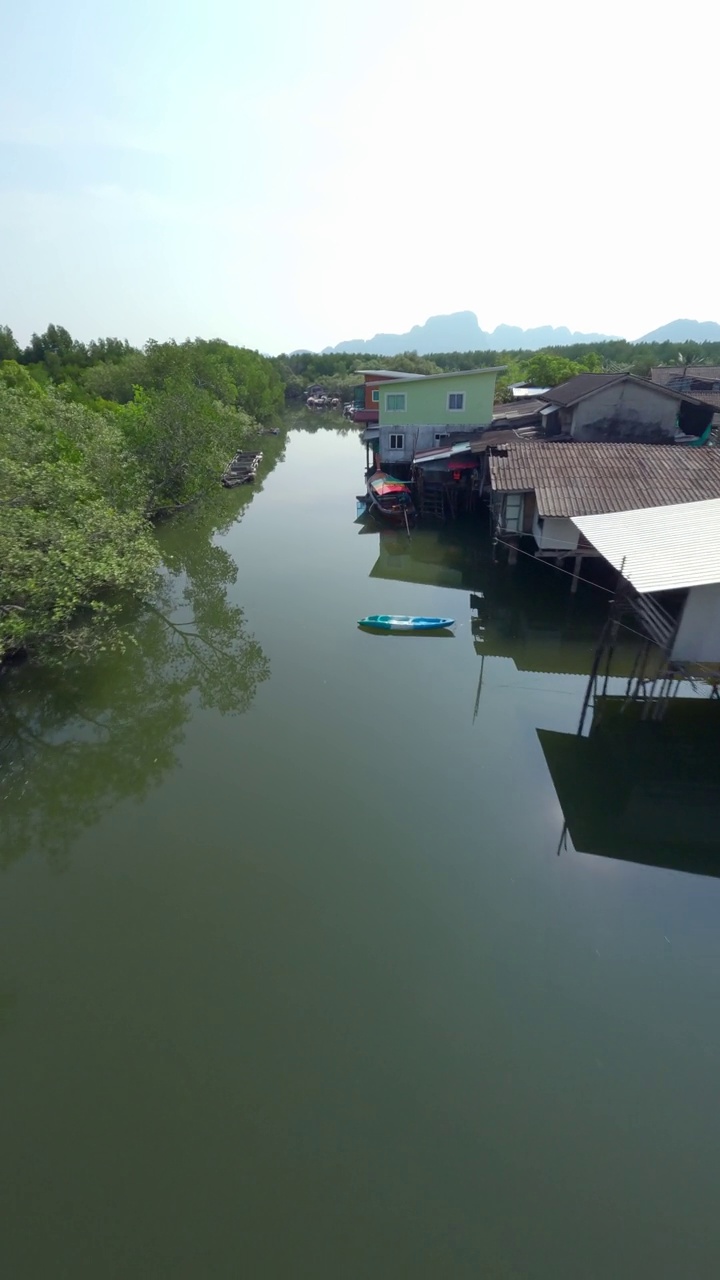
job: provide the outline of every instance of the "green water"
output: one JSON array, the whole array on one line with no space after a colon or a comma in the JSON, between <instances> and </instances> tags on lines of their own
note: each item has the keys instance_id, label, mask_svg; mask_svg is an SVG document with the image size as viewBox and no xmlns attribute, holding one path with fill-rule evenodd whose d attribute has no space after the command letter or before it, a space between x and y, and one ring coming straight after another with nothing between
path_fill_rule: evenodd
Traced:
<instances>
[{"instance_id":1,"label":"green water","mask_svg":"<svg viewBox=\"0 0 720 1280\"><path fill-rule=\"evenodd\" d=\"M608 771L603 803L584 801L573 739L605 596L588 587L574 599L545 566L493 567L483 527L382 537L353 522L364 456L354 435L296 432L254 496L237 490L159 531L168 570L155 607L128 622L137 643L74 671L16 671L3 685L0 871L0 1274L9 1280L235 1278L508 1278L715 1277L720 1267L718 1080L720 1076L720 848L715 844L720 801L692 761L689 728L676 763L667 744L652 757L671 779L654 791L621 790L640 755L621 717L589 774ZM454 638L373 636L356 629L361 615L388 612L452 615L458 622ZM469 591L486 593L476 636L470 626ZM689 874L682 866L701 846L706 874Z\"/></svg>"}]
</instances>

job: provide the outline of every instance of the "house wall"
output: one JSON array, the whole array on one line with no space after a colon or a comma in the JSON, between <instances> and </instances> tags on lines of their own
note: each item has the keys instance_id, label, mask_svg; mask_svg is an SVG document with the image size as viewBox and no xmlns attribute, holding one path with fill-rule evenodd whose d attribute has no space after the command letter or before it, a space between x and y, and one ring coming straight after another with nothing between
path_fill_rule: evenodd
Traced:
<instances>
[{"instance_id":1,"label":"house wall","mask_svg":"<svg viewBox=\"0 0 720 1280\"><path fill-rule=\"evenodd\" d=\"M603 387L573 407L569 428L574 439L585 441L597 441L672 442L676 431L680 402L662 394L650 383L644 386L629 382Z\"/></svg>"},{"instance_id":2,"label":"house wall","mask_svg":"<svg viewBox=\"0 0 720 1280\"><path fill-rule=\"evenodd\" d=\"M570 519L545 517L541 520L536 511L532 531L539 549L564 551L570 554L577 549L579 541L579 531Z\"/></svg>"},{"instance_id":3,"label":"house wall","mask_svg":"<svg viewBox=\"0 0 720 1280\"><path fill-rule=\"evenodd\" d=\"M720 584L693 587L689 590L671 655L674 661L720 663Z\"/></svg>"},{"instance_id":4,"label":"house wall","mask_svg":"<svg viewBox=\"0 0 720 1280\"><path fill-rule=\"evenodd\" d=\"M392 427L441 426L451 430L463 429L467 427L489 425L491 421L497 373L493 371L476 371L464 377L430 378L424 381L399 383L380 387L380 425ZM406 407L404 411L386 409L386 395L403 391L406 396ZM448 394L452 393L465 393L465 408L461 411L450 411L447 406Z\"/></svg>"},{"instance_id":5,"label":"house wall","mask_svg":"<svg viewBox=\"0 0 720 1280\"><path fill-rule=\"evenodd\" d=\"M386 378L380 378L374 374L364 374L365 394L364 400L366 410L373 410L379 414L380 400L373 400L373 391L378 389L378 388L373 388L368 384L372 381L381 381L384 383L394 382L394 379ZM383 387L379 388L381 396L382 395Z\"/></svg>"},{"instance_id":6,"label":"house wall","mask_svg":"<svg viewBox=\"0 0 720 1280\"><path fill-rule=\"evenodd\" d=\"M387 426L380 424L378 450L382 464L390 468L397 463L411 463L416 452L421 452L446 443L444 426L425 425L421 426ZM403 443L402 448L391 448L391 437L397 437L402 436ZM442 437L439 441L438 436Z\"/></svg>"}]
</instances>

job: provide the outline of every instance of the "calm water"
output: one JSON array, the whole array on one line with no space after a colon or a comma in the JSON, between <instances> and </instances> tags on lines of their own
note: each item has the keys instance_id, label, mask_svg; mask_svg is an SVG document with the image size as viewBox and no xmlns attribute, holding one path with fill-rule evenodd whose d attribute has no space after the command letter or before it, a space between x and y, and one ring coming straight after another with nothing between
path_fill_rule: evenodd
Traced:
<instances>
[{"instance_id":1,"label":"calm water","mask_svg":"<svg viewBox=\"0 0 720 1280\"><path fill-rule=\"evenodd\" d=\"M675 757L662 739L641 750L628 719L613 720L603 750L586 763L574 734L605 597L589 587L575 599L545 566L493 569L481 528L381 537L353 521L364 456L354 436L296 433L257 493L220 493L215 504L160 531L168 572L155 608L129 623L136 643L92 665L61 673L17 672L3 690L4 780L0 843L0 1026L2 1215L0 1273L9 1280L235 1278L509 1278L716 1277L720 1268L720 1227L715 1190L720 1167L720 882L678 867L716 871L719 805L691 724ZM445 613L458 618L454 639L363 635L355 620L368 612ZM469 591L485 592L480 633L470 630Z\"/></svg>"}]
</instances>

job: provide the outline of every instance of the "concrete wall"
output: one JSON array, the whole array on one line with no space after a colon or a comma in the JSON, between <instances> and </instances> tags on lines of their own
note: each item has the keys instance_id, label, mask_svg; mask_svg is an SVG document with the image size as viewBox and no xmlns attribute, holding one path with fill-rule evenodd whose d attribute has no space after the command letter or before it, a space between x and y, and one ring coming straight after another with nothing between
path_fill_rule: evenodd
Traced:
<instances>
[{"instance_id":1,"label":"concrete wall","mask_svg":"<svg viewBox=\"0 0 720 1280\"><path fill-rule=\"evenodd\" d=\"M471 426L484 426L491 422L496 380L496 372L479 370L461 377L433 378L416 382L400 382L380 388L379 421L382 426L405 428L430 425L453 431ZM403 410L387 410L387 394L405 393L407 407ZM462 411L448 410L448 397L449 393L465 393L465 405Z\"/></svg>"},{"instance_id":2,"label":"concrete wall","mask_svg":"<svg viewBox=\"0 0 720 1280\"><path fill-rule=\"evenodd\" d=\"M646 387L634 383L621 383L602 388L573 407L571 433L574 439L588 441L606 441L671 442L675 434L680 402L662 394L649 382Z\"/></svg>"},{"instance_id":3,"label":"concrete wall","mask_svg":"<svg viewBox=\"0 0 720 1280\"><path fill-rule=\"evenodd\" d=\"M577 549L579 540L579 532L571 520L566 518L552 518L546 517L541 521L536 513L533 525L533 533L539 549L546 550L556 550L570 554Z\"/></svg>"},{"instance_id":4,"label":"concrete wall","mask_svg":"<svg viewBox=\"0 0 720 1280\"><path fill-rule=\"evenodd\" d=\"M720 583L706 586L697 586L690 589L670 658L677 661L716 663L720 662ZM658 600L662 604L662 595Z\"/></svg>"},{"instance_id":5,"label":"concrete wall","mask_svg":"<svg viewBox=\"0 0 720 1280\"><path fill-rule=\"evenodd\" d=\"M425 425L399 426L389 426L381 424L379 430L379 452L382 463L390 469L394 463L411 463L415 453L431 449L446 444L445 433L447 429L443 426ZM399 435L403 436L403 445L402 449L390 448L391 436ZM439 434L443 438L439 440L435 439Z\"/></svg>"}]
</instances>

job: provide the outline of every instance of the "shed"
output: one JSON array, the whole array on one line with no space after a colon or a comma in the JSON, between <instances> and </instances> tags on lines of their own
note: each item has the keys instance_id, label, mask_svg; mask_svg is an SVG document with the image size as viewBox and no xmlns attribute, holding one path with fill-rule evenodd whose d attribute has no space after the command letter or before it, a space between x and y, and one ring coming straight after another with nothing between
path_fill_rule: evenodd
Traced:
<instances>
[{"instance_id":1,"label":"shed","mask_svg":"<svg viewBox=\"0 0 720 1280\"><path fill-rule=\"evenodd\" d=\"M670 662L720 666L720 497L707 500L595 515L576 517L573 522L579 532L622 576L636 597L647 597L649 601L637 600L635 610L651 638L662 645ZM681 592L680 600L674 601L668 594Z\"/></svg>"},{"instance_id":2,"label":"shed","mask_svg":"<svg viewBox=\"0 0 720 1280\"><path fill-rule=\"evenodd\" d=\"M709 407L685 391L681 392L630 374L599 374L583 373L542 394L549 410L544 416L547 436L562 435L577 441L671 443L679 433L694 438L701 437L709 430L713 415Z\"/></svg>"}]
</instances>

